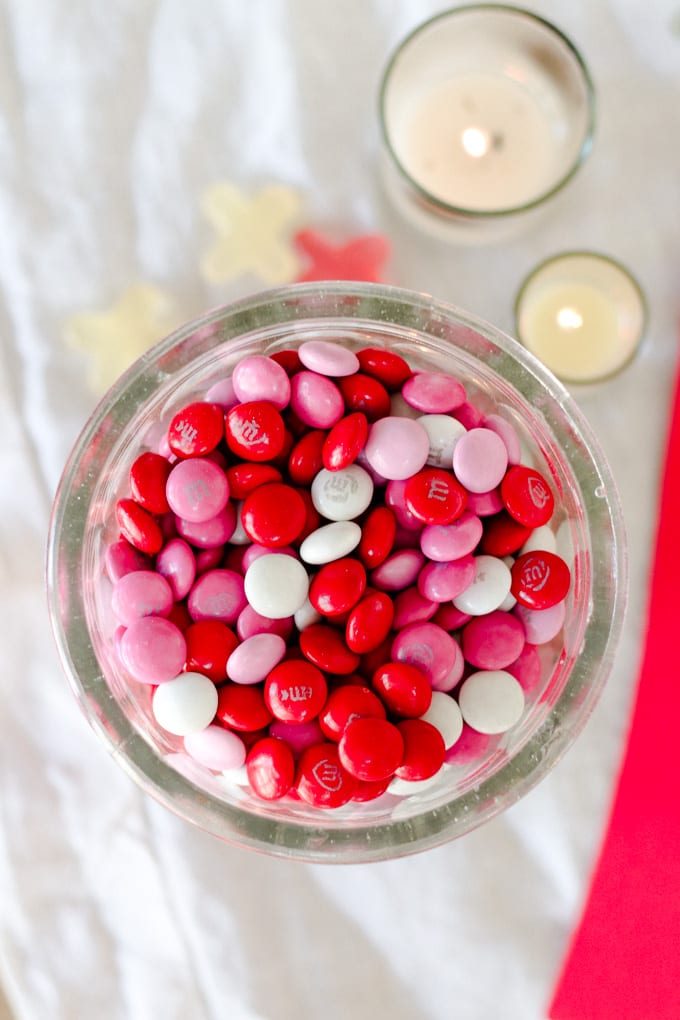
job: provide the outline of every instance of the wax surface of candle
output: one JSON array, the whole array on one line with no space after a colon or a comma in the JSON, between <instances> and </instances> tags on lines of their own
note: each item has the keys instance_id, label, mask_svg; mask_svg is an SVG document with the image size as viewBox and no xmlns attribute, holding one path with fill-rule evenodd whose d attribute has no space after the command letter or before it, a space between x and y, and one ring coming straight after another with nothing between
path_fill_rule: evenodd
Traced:
<instances>
[{"instance_id":1,"label":"wax surface of candle","mask_svg":"<svg viewBox=\"0 0 680 1020\"><path fill-rule=\"evenodd\" d=\"M614 301L595 287L584 283L565 283L548 285L526 296L521 310L521 334L524 345L558 376L573 381L584 381L608 375L622 366L633 353L637 339L634 334L622 335L619 328L617 307Z\"/></svg>"},{"instance_id":2,"label":"wax surface of candle","mask_svg":"<svg viewBox=\"0 0 680 1020\"><path fill-rule=\"evenodd\" d=\"M555 181L555 129L545 105L521 82L499 73L467 72L453 76L416 100L405 118L396 147L403 165L414 181L436 198L456 207L483 210L516 207L531 201L550 187Z\"/></svg>"}]
</instances>

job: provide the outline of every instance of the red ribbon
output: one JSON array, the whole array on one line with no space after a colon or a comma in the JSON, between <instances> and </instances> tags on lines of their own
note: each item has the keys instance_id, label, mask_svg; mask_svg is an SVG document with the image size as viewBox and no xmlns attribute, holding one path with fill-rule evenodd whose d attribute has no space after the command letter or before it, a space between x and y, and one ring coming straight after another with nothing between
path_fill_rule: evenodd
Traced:
<instances>
[{"instance_id":1,"label":"red ribbon","mask_svg":"<svg viewBox=\"0 0 680 1020\"><path fill-rule=\"evenodd\" d=\"M576 931L549 1010L551 1020L680 1020L680 375L675 384L649 601L646 639L629 739L608 828L580 925Z\"/></svg>"}]
</instances>

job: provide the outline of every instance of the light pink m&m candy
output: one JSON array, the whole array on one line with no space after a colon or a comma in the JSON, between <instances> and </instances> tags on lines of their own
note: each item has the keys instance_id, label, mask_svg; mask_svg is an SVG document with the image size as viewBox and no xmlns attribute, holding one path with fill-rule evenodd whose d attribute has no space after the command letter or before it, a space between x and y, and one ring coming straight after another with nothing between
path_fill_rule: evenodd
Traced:
<instances>
[{"instance_id":1,"label":"light pink m&m candy","mask_svg":"<svg viewBox=\"0 0 680 1020\"><path fill-rule=\"evenodd\" d=\"M237 768L244 764L246 756L246 749L243 740L235 733L219 725L212 724L197 732L189 734L184 737L184 746L186 751L192 758L212 771L221 772Z\"/></svg>"},{"instance_id":2,"label":"light pink m&m candy","mask_svg":"<svg viewBox=\"0 0 680 1020\"><path fill-rule=\"evenodd\" d=\"M566 616L566 606L564 600L551 607L543 610L533 610L521 605L516 605L513 611L519 618L524 626L527 642L536 645L546 644L558 635L564 624Z\"/></svg>"},{"instance_id":3,"label":"light pink m&m candy","mask_svg":"<svg viewBox=\"0 0 680 1020\"><path fill-rule=\"evenodd\" d=\"M407 418L389 416L376 421L370 428L364 452L369 463L382 477L392 480L401 480L409 478L421 469L427 461L430 451L429 435L419 421Z\"/></svg>"},{"instance_id":4,"label":"light pink m&m candy","mask_svg":"<svg viewBox=\"0 0 680 1020\"><path fill-rule=\"evenodd\" d=\"M273 633L261 633L245 639L231 654L227 662L227 675L232 681L242 684L253 684L264 680L268 673L281 661L286 651L286 644L282 637Z\"/></svg>"},{"instance_id":5,"label":"light pink m&m candy","mask_svg":"<svg viewBox=\"0 0 680 1020\"><path fill-rule=\"evenodd\" d=\"M302 343L298 349L298 354L301 362L307 369L325 376L344 377L358 372L360 364L356 354L340 344L317 340Z\"/></svg>"},{"instance_id":6,"label":"light pink m&m candy","mask_svg":"<svg viewBox=\"0 0 680 1020\"><path fill-rule=\"evenodd\" d=\"M234 392L240 402L266 400L280 410L288 405L291 394L290 380L284 369L271 358L259 355L253 355L245 358L237 364L233 371L232 381Z\"/></svg>"},{"instance_id":7,"label":"light pink m&m candy","mask_svg":"<svg viewBox=\"0 0 680 1020\"><path fill-rule=\"evenodd\" d=\"M399 591L414 583L425 563L425 558L419 549L403 549L392 554L378 567L371 573L370 584L383 591Z\"/></svg>"},{"instance_id":8,"label":"light pink m&m candy","mask_svg":"<svg viewBox=\"0 0 680 1020\"><path fill-rule=\"evenodd\" d=\"M453 468L457 478L465 488L474 493L485 493L497 487L503 479L508 463L508 453L504 442L497 433L487 428L474 428L465 433L457 442L453 452Z\"/></svg>"}]
</instances>

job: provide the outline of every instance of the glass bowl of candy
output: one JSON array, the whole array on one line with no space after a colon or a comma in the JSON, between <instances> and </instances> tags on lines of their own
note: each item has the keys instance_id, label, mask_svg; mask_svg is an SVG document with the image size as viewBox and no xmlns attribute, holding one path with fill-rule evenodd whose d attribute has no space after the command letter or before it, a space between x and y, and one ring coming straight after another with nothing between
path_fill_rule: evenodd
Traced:
<instances>
[{"instance_id":1,"label":"glass bowl of candy","mask_svg":"<svg viewBox=\"0 0 680 1020\"><path fill-rule=\"evenodd\" d=\"M52 623L65 671L88 720L119 764L150 794L188 821L241 846L310 861L343 862L381 860L425 849L462 835L515 802L546 774L582 729L612 668L625 603L626 561L622 516L610 470L587 423L562 385L516 342L481 320L430 297L376 284L301 284L259 294L209 313L160 342L126 372L102 400L74 446L55 500L48 552L48 586Z\"/></svg>"}]
</instances>

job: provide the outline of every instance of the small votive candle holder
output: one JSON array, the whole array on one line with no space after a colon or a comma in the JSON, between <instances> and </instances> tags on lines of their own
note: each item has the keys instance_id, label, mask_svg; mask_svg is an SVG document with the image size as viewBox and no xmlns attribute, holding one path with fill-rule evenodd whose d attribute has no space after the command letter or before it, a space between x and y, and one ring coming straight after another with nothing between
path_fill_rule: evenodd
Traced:
<instances>
[{"instance_id":1,"label":"small votive candle holder","mask_svg":"<svg viewBox=\"0 0 680 1020\"><path fill-rule=\"evenodd\" d=\"M383 140L382 171L387 193L399 210L415 225L446 240L482 240L511 232L569 181L591 149L594 119L594 95L590 75L577 49L558 28L530 12L516 7L485 4L455 8L438 15L415 29L393 54L384 73L380 93L380 116Z\"/></svg>"},{"instance_id":2,"label":"small votive candle holder","mask_svg":"<svg viewBox=\"0 0 680 1020\"><path fill-rule=\"evenodd\" d=\"M516 334L521 343L564 383L587 384L610 378L630 363L638 349L646 328L647 310L643 292L629 271L616 260L596 252L576 251L556 255L539 264L527 277L519 290L515 305Z\"/></svg>"}]
</instances>

